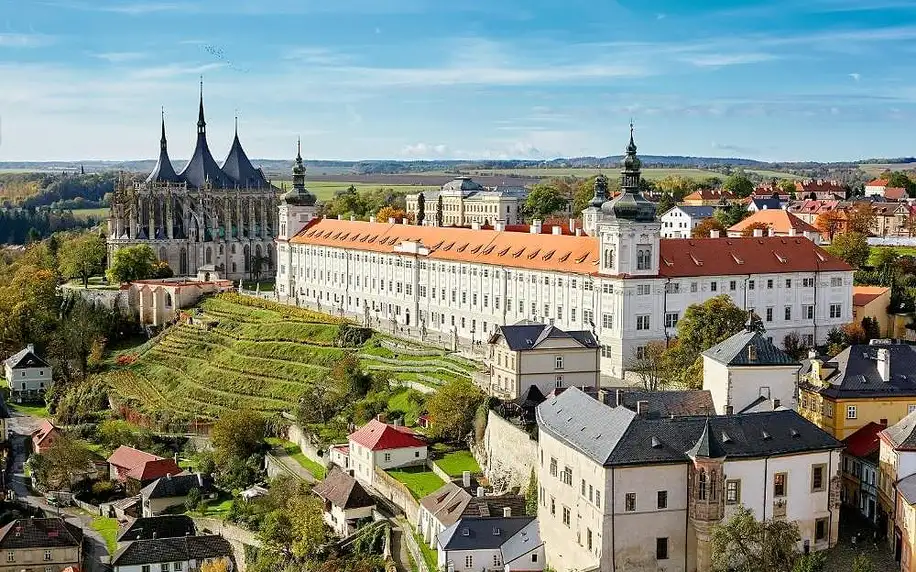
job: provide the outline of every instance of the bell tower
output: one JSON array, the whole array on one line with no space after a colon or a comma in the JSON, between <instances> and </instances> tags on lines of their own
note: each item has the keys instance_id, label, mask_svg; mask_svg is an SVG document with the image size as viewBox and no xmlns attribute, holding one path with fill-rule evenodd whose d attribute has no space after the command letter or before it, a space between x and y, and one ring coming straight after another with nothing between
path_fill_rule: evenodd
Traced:
<instances>
[{"instance_id":1,"label":"bell tower","mask_svg":"<svg viewBox=\"0 0 916 572\"><path fill-rule=\"evenodd\" d=\"M278 241L285 241L294 236L317 215L316 202L316 197L305 188L305 176L306 170L301 155L301 139L297 145L297 155L292 169L293 179L293 188L281 196L279 206L279 230Z\"/></svg>"}]
</instances>

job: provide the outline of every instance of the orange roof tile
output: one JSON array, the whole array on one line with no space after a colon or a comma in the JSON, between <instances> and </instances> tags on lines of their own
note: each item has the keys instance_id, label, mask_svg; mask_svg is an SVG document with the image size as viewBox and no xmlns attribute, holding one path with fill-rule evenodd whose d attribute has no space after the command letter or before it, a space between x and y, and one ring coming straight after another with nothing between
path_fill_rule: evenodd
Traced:
<instances>
[{"instance_id":1,"label":"orange roof tile","mask_svg":"<svg viewBox=\"0 0 916 572\"><path fill-rule=\"evenodd\" d=\"M866 186L878 186L885 187L889 184L889 180L880 178L877 178L867 183L866 182Z\"/></svg>"},{"instance_id":2,"label":"orange roof tile","mask_svg":"<svg viewBox=\"0 0 916 572\"><path fill-rule=\"evenodd\" d=\"M741 232L751 225L758 223L763 223L780 235L788 235L793 228L797 233L808 232L820 233L818 229L802 220L798 217L782 209L764 209L756 212L752 215L729 228L728 232Z\"/></svg>"},{"instance_id":3,"label":"orange roof tile","mask_svg":"<svg viewBox=\"0 0 916 572\"><path fill-rule=\"evenodd\" d=\"M875 286L853 286L853 306L864 306L883 295L891 289L889 287Z\"/></svg>"},{"instance_id":4,"label":"orange roof tile","mask_svg":"<svg viewBox=\"0 0 916 572\"><path fill-rule=\"evenodd\" d=\"M700 189L686 196L682 199L683 201L698 200L709 200L732 199L735 197L729 191L710 189Z\"/></svg>"},{"instance_id":5,"label":"orange roof tile","mask_svg":"<svg viewBox=\"0 0 916 572\"><path fill-rule=\"evenodd\" d=\"M884 191L884 198L891 200L900 200L904 199L908 197L908 195L905 188L897 187L886 187Z\"/></svg>"},{"instance_id":6,"label":"orange roof tile","mask_svg":"<svg viewBox=\"0 0 916 572\"><path fill-rule=\"evenodd\" d=\"M852 269L848 264L830 254L805 237L740 237L742 238L664 239L660 241L660 260L659 275L666 277L718 276L749 274L773 274L787 272L826 271L848 271Z\"/></svg>"}]
</instances>

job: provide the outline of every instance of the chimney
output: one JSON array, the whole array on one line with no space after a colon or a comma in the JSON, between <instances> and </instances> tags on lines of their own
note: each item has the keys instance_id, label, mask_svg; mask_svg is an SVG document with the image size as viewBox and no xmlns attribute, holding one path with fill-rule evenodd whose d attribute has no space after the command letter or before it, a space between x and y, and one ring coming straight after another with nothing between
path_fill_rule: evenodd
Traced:
<instances>
[{"instance_id":1,"label":"chimney","mask_svg":"<svg viewBox=\"0 0 916 572\"><path fill-rule=\"evenodd\" d=\"M763 235L763 229L758 228L754 228L756 229L753 229L753 237L762 237Z\"/></svg>"},{"instance_id":2,"label":"chimney","mask_svg":"<svg viewBox=\"0 0 916 572\"><path fill-rule=\"evenodd\" d=\"M720 231L717 229L714 229L710 230L710 238L714 238L715 239L720 238Z\"/></svg>"},{"instance_id":3,"label":"chimney","mask_svg":"<svg viewBox=\"0 0 916 572\"><path fill-rule=\"evenodd\" d=\"M395 217L389 217L388 220L388 224L392 224L390 225L396 224L396 222L397 222Z\"/></svg>"},{"instance_id":4,"label":"chimney","mask_svg":"<svg viewBox=\"0 0 916 572\"><path fill-rule=\"evenodd\" d=\"M616 389L615 402L615 407L620 406L622 405L623 399L623 390L621 389Z\"/></svg>"},{"instance_id":5,"label":"chimney","mask_svg":"<svg viewBox=\"0 0 916 572\"><path fill-rule=\"evenodd\" d=\"M408 225L409 223L409 221L407 217L406 216L401 219L401 223L404 225Z\"/></svg>"},{"instance_id":6,"label":"chimney","mask_svg":"<svg viewBox=\"0 0 916 572\"><path fill-rule=\"evenodd\" d=\"M818 355L816 350L812 348L808 350L808 354L807 355L808 359L816 359Z\"/></svg>"},{"instance_id":7,"label":"chimney","mask_svg":"<svg viewBox=\"0 0 916 572\"><path fill-rule=\"evenodd\" d=\"M494 230L497 232L501 232L505 231L505 228L506 224L504 220L497 220L495 221L494 222Z\"/></svg>"},{"instance_id":8,"label":"chimney","mask_svg":"<svg viewBox=\"0 0 916 572\"><path fill-rule=\"evenodd\" d=\"M478 486L476 492L476 496L479 498L483 498L485 495L485 488L481 486Z\"/></svg>"},{"instance_id":9,"label":"chimney","mask_svg":"<svg viewBox=\"0 0 916 572\"><path fill-rule=\"evenodd\" d=\"M577 222L578 222L576 218L570 218L569 221L569 226L570 232L574 233L577 227Z\"/></svg>"},{"instance_id":10,"label":"chimney","mask_svg":"<svg viewBox=\"0 0 916 572\"><path fill-rule=\"evenodd\" d=\"M480 230L481 228L481 226L479 222L477 222L475 221L471 223L471 229L474 230Z\"/></svg>"},{"instance_id":11,"label":"chimney","mask_svg":"<svg viewBox=\"0 0 916 572\"><path fill-rule=\"evenodd\" d=\"M637 415L644 415L648 414L649 406L649 401L643 400L639 400L641 401L637 401Z\"/></svg>"},{"instance_id":12,"label":"chimney","mask_svg":"<svg viewBox=\"0 0 916 572\"><path fill-rule=\"evenodd\" d=\"M356 219L355 215L351 214L349 218L350 221L355 221Z\"/></svg>"},{"instance_id":13,"label":"chimney","mask_svg":"<svg viewBox=\"0 0 916 572\"><path fill-rule=\"evenodd\" d=\"M377 420L378 421L382 423L386 423L387 421L386 415L383 413L379 413L376 418Z\"/></svg>"},{"instance_id":14,"label":"chimney","mask_svg":"<svg viewBox=\"0 0 916 572\"><path fill-rule=\"evenodd\" d=\"M511 507L504 507L503 510L503 517L506 518L510 518L512 515Z\"/></svg>"},{"instance_id":15,"label":"chimney","mask_svg":"<svg viewBox=\"0 0 916 572\"><path fill-rule=\"evenodd\" d=\"M471 484L471 472L469 471L463 471L462 476L462 485L465 489L470 488Z\"/></svg>"},{"instance_id":16,"label":"chimney","mask_svg":"<svg viewBox=\"0 0 916 572\"><path fill-rule=\"evenodd\" d=\"M583 235L583 229L577 227L575 230L575 236L577 236L578 237Z\"/></svg>"},{"instance_id":17,"label":"chimney","mask_svg":"<svg viewBox=\"0 0 916 572\"><path fill-rule=\"evenodd\" d=\"M770 227L767 230L768 236L772 237L775 236L776 236L776 232L774 228Z\"/></svg>"},{"instance_id":18,"label":"chimney","mask_svg":"<svg viewBox=\"0 0 916 572\"><path fill-rule=\"evenodd\" d=\"M27 346L27 350L30 352L34 353L35 349L34 344L30 343Z\"/></svg>"},{"instance_id":19,"label":"chimney","mask_svg":"<svg viewBox=\"0 0 916 572\"><path fill-rule=\"evenodd\" d=\"M337 216L337 220L343 220L344 218L343 219L343 214L338 214Z\"/></svg>"},{"instance_id":20,"label":"chimney","mask_svg":"<svg viewBox=\"0 0 916 572\"><path fill-rule=\"evenodd\" d=\"M152 539L156 539L157 537L157 531L154 530L152 533Z\"/></svg>"},{"instance_id":21,"label":"chimney","mask_svg":"<svg viewBox=\"0 0 916 572\"><path fill-rule=\"evenodd\" d=\"M732 415L733 413L733 406L729 405L728 404L725 408L725 415Z\"/></svg>"},{"instance_id":22,"label":"chimney","mask_svg":"<svg viewBox=\"0 0 916 572\"><path fill-rule=\"evenodd\" d=\"M791 227L788 232L788 236L793 237L797 235L797 230L793 227Z\"/></svg>"},{"instance_id":23,"label":"chimney","mask_svg":"<svg viewBox=\"0 0 916 572\"><path fill-rule=\"evenodd\" d=\"M879 374L884 382L890 381L890 351L886 348L879 348L877 351L877 367Z\"/></svg>"},{"instance_id":24,"label":"chimney","mask_svg":"<svg viewBox=\"0 0 916 572\"><path fill-rule=\"evenodd\" d=\"M369 218L369 222L371 223L375 223L376 221L376 217L374 216L370 216Z\"/></svg>"},{"instance_id":25,"label":"chimney","mask_svg":"<svg viewBox=\"0 0 916 572\"><path fill-rule=\"evenodd\" d=\"M531 234L540 234L542 230L542 221L539 219L534 219L531 224L529 230Z\"/></svg>"},{"instance_id":26,"label":"chimney","mask_svg":"<svg viewBox=\"0 0 916 572\"><path fill-rule=\"evenodd\" d=\"M554 225L553 227L552 225L552 235L562 235L562 227L558 225Z\"/></svg>"}]
</instances>

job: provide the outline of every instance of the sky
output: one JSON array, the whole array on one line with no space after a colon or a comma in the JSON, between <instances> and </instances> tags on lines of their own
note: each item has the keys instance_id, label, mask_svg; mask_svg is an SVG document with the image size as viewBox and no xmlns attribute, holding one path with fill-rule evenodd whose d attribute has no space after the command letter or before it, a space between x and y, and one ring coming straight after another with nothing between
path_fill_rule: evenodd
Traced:
<instances>
[{"instance_id":1,"label":"sky","mask_svg":"<svg viewBox=\"0 0 916 572\"><path fill-rule=\"evenodd\" d=\"M293 158L298 136L307 159L534 159L623 153L632 118L641 154L828 161L915 155L916 81L916 0L455 0L0 0L0 161L153 159L158 153L160 110L164 108L171 156L179 168L194 146L199 79L203 75L209 143L218 160L228 151L237 113L240 138L251 158Z\"/></svg>"}]
</instances>

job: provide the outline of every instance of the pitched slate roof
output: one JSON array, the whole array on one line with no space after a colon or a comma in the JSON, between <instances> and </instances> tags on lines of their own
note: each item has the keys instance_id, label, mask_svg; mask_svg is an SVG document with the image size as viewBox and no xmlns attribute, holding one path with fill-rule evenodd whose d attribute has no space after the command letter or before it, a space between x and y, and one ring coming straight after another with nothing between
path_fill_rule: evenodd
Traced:
<instances>
[{"instance_id":1,"label":"pitched slate roof","mask_svg":"<svg viewBox=\"0 0 916 572\"><path fill-rule=\"evenodd\" d=\"M846 447L845 453L853 456L865 458L877 454L880 444L879 434L886 429L886 426L875 422L870 422L860 428L843 440Z\"/></svg>"},{"instance_id":2,"label":"pitched slate roof","mask_svg":"<svg viewBox=\"0 0 916 572\"><path fill-rule=\"evenodd\" d=\"M233 179L237 185L244 188L248 187L257 188L269 187L270 185L261 170L253 166L242 147L238 136L238 132L236 131L230 150L221 168L223 172Z\"/></svg>"},{"instance_id":3,"label":"pitched slate roof","mask_svg":"<svg viewBox=\"0 0 916 572\"><path fill-rule=\"evenodd\" d=\"M686 462L689 452L697 445L707 424L710 430L709 437L715 439L727 458L753 458L841 448L840 442L791 410L708 417L695 416L667 418L652 418L638 415L623 407L610 408L573 387L557 397L547 401L536 410L540 430L578 450L593 460L605 466Z\"/></svg>"},{"instance_id":4,"label":"pitched slate roof","mask_svg":"<svg viewBox=\"0 0 916 572\"><path fill-rule=\"evenodd\" d=\"M542 343L550 339L571 339L584 348L597 348L598 344L591 332L587 331L565 331L552 325L534 322L526 320L513 325L500 326L490 339L491 343L495 342L501 334L512 351L523 351L535 349Z\"/></svg>"},{"instance_id":5,"label":"pitched slate roof","mask_svg":"<svg viewBox=\"0 0 916 572\"><path fill-rule=\"evenodd\" d=\"M518 516L525 514L525 500L523 496L510 494L503 495L478 497L455 482L449 482L420 500L420 504L444 526L449 526L461 518L472 517L480 518L502 516L503 508L509 508L512 514Z\"/></svg>"},{"instance_id":6,"label":"pitched slate roof","mask_svg":"<svg viewBox=\"0 0 916 572\"><path fill-rule=\"evenodd\" d=\"M111 565L116 566L135 566L167 562L214 559L223 557L231 559L233 554L231 544L221 536L215 535L189 536L178 538L162 538L132 541L117 551L112 557Z\"/></svg>"},{"instance_id":7,"label":"pitched slate roof","mask_svg":"<svg viewBox=\"0 0 916 572\"><path fill-rule=\"evenodd\" d=\"M896 488L904 498L910 505L916 504L916 474L912 474L900 480L896 484Z\"/></svg>"},{"instance_id":8,"label":"pitched slate roof","mask_svg":"<svg viewBox=\"0 0 916 572\"><path fill-rule=\"evenodd\" d=\"M909 414L895 424L883 430L880 435L887 439L895 449L904 450L916 450L916 411Z\"/></svg>"},{"instance_id":9,"label":"pitched slate roof","mask_svg":"<svg viewBox=\"0 0 916 572\"><path fill-rule=\"evenodd\" d=\"M30 345L5 360L4 365L13 369L17 369L41 367L51 367L48 362L41 358L34 352L34 348Z\"/></svg>"},{"instance_id":10,"label":"pitched slate roof","mask_svg":"<svg viewBox=\"0 0 916 572\"><path fill-rule=\"evenodd\" d=\"M874 345L854 345L847 348L823 364L822 368L826 383L822 385L805 382L806 388L832 398L855 397L876 397L885 395L908 396L916 396L916 346L905 344L878 344ZM877 351L882 348L888 350L890 358L890 380L886 382L882 379L877 367Z\"/></svg>"},{"instance_id":11,"label":"pitched slate roof","mask_svg":"<svg viewBox=\"0 0 916 572\"><path fill-rule=\"evenodd\" d=\"M83 536L82 530L60 518L34 518L32 519L17 519L0 528L0 549L48 548L81 546Z\"/></svg>"},{"instance_id":12,"label":"pitched slate roof","mask_svg":"<svg viewBox=\"0 0 916 572\"><path fill-rule=\"evenodd\" d=\"M503 544L501 549L502 555L502 562L507 565L531 552L543 544L539 532L539 522L535 519L510 538ZM512 567L514 570L518 567Z\"/></svg>"},{"instance_id":13,"label":"pitched slate roof","mask_svg":"<svg viewBox=\"0 0 916 572\"><path fill-rule=\"evenodd\" d=\"M781 209L782 205L779 197L768 196L768 197L752 197L749 203L754 205L757 210L774 210Z\"/></svg>"},{"instance_id":14,"label":"pitched slate roof","mask_svg":"<svg viewBox=\"0 0 916 572\"><path fill-rule=\"evenodd\" d=\"M677 205L667 212L677 209L683 212L692 218L710 218L715 214L716 207L712 206L690 205Z\"/></svg>"},{"instance_id":15,"label":"pitched slate roof","mask_svg":"<svg viewBox=\"0 0 916 572\"><path fill-rule=\"evenodd\" d=\"M636 387L629 386L625 387L602 387L603 402L607 405L613 407L621 405L633 411L637 410L639 401L648 402L648 411L644 413L649 416L662 417L694 415L706 415L714 412L714 404L709 390L684 390L648 391Z\"/></svg>"},{"instance_id":16,"label":"pitched slate roof","mask_svg":"<svg viewBox=\"0 0 916 572\"><path fill-rule=\"evenodd\" d=\"M167 142L165 128L164 117L163 115L161 129L160 154L157 163L147 178L145 182L169 182L173 183L181 181L174 170L169 157L167 149Z\"/></svg>"},{"instance_id":17,"label":"pitched slate roof","mask_svg":"<svg viewBox=\"0 0 916 572\"><path fill-rule=\"evenodd\" d=\"M707 417L700 437L691 449L686 453L693 459L699 458L720 459L726 456L724 449L719 441L719 438L714 435L710 425L709 417Z\"/></svg>"},{"instance_id":18,"label":"pitched slate roof","mask_svg":"<svg viewBox=\"0 0 916 572\"><path fill-rule=\"evenodd\" d=\"M703 355L719 363L729 366L785 366L800 365L799 363L777 347L760 332L755 330L746 329L731 336L722 342L703 352Z\"/></svg>"},{"instance_id":19,"label":"pitched slate roof","mask_svg":"<svg viewBox=\"0 0 916 572\"><path fill-rule=\"evenodd\" d=\"M156 538L165 538L182 537L197 534L193 519L186 515L163 515L161 516L137 518L121 529L117 538L118 542L138 540L146 540Z\"/></svg>"},{"instance_id":20,"label":"pitched slate roof","mask_svg":"<svg viewBox=\"0 0 916 572\"><path fill-rule=\"evenodd\" d=\"M327 475L323 481L314 486L313 492L320 497L343 509L351 509L375 506L375 501L357 481L342 470L335 466Z\"/></svg>"},{"instance_id":21,"label":"pitched slate roof","mask_svg":"<svg viewBox=\"0 0 916 572\"><path fill-rule=\"evenodd\" d=\"M200 474L179 474L179 475L160 477L153 482L141 489L140 493L145 498L167 498L187 496L191 489L198 488L203 492L208 486L208 482L202 478Z\"/></svg>"},{"instance_id":22,"label":"pitched slate roof","mask_svg":"<svg viewBox=\"0 0 916 572\"><path fill-rule=\"evenodd\" d=\"M518 517L464 518L448 527L438 535L438 545L440 550L452 551L498 549L504 545L508 540L536 519L527 515Z\"/></svg>"},{"instance_id":23,"label":"pitched slate roof","mask_svg":"<svg viewBox=\"0 0 916 572\"><path fill-rule=\"evenodd\" d=\"M419 437L409 428L382 423L376 419L373 419L347 437L349 441L353 441L372 451L406 448L425 447L427 443Z\"/></svg>"}]
</instances>

